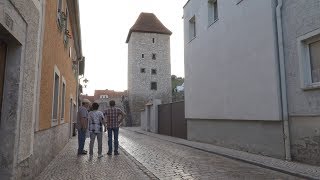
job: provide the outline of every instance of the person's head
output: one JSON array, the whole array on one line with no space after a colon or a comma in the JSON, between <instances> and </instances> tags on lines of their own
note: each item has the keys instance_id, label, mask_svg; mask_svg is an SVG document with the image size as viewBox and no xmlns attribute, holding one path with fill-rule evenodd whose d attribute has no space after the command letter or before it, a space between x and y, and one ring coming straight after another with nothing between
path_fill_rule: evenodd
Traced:
<instances>
[{"instance_id":1,"label":"person's head","mask_svg":"<svg viewBox=\"0 0 320 180\"><path fill-rule=\"evenodd\" d=\"M99 106L99 104L94 102L92 105L92 109L93 111L98 110Z\"/></svg>"},{"instance_id":2,"label":"person's head","mask_svg":"<svg viewBox=\"0 0 320 180\"><path fill-rule=\"evenodd\" d=\"M113 107L115 106L115 101L113 100L112 99L109 103L110 106Z\"/></svg>"},{"instance_id":3,"label":"person's head","mask_svg":"<svg viewBox=\"0 0 320 180\"><path fill-rule=\"evenodd\" d=\"M83 107L89 108L91 103L88 99L83 99L82 102L82 106L85 106Z\"/></svg>"}]
</instances>

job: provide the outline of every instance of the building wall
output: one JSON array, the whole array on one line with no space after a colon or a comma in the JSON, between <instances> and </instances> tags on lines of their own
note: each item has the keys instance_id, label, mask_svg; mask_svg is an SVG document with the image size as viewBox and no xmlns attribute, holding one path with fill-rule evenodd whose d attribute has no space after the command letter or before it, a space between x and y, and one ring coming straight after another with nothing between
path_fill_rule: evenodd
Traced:
<instances>
[{"instance_id":1,"label":"building wall","mask_svg":"<svg viewBox=\"0 0 320 180\"><path fill-rule=\"evenodd\" d=\"M1 138L0 155L0 179L7 179L9 178L20 179L31 174L24 173L24 167L29 165L33 149L33 145L34 103L35 73L37 68L34 64L38 62L38 38L39 28L40 6L38 1L28 0L2 0L0 3L0 33L1 39L5 41L8 46L3 97L0 131Z\"/></svg>"},{"instance_id":2,"label":"building wall","mask_svg":"<svg viewBox=\"0 0 320 180\"><path fill-rule=\"evenodd\" d=\"M284 144L282 136L282 122L278 121L259 121L227 120L219 120L197 119L187 119L187 126L188 138L189 140L203 142L234 149L252 153L284 159Z\"/></svg>"},{"instance_id":3,"label":"building wall","mask_svg":"<svg viewBox=\"0 0 320 180\"><path fill-rule=\"evenodd\" d=\"M278 158L284 158L284 145L282 127L280 92L278 74L277 41L275 33L275 13L276 1L270 0L263 1L247 0L236 3L239 1L218 1L218 20L211 25L208 21L208 0L190 0L184 8L185 56L185 116L187 120L188 132L188 139L191 140L209 143L225 147ZM189 20L195 15L196 29L196 36L193 40L189 38Z\"/></svg>"},{"instance_id":4,"label":"building wall","mask_svg":"<svg viewBox=\"0 0 320 180\"><path fill-rule=\"evenodd\" d=\"M320 151L319 153L320 145L320 92L319 88L304 90L301 85L301 81L303 76L300 70L299 57L299 49L297 43L298 38L306 34L320 29L320 1L316 0L284 0L282 15L283 17L283 32L285 56L288 99L289 121L291 137L291 147L293 159L299 161L313 164L320 165Z\"/></svg>"},{"instance_id":5,"label":"building wall","mask_svg":"<svg viewBox=\"0 0 320 180\"><path fill-rule=\"evenodd\" d=\"M212 25L208 25L207 0L195 1L197 0L190 0L184 9L185 54L185 97L186 117L197 119L227 119L250 120L273 120L277 121L281 119L280 95L278 79L276 46L274 24L274 5L272 0L261 1L249 0L245 0L238 4L234 1L218 1L219 20ZM191 42L189 39L189 21L195 14L196 20L196 29L197 35Z\"/></svg>"},{"instance_id":6,"label":"building wall","mask_svg":"<svg viewBox=\"0 0 320 180\"><path fill-rule=\"evenodd\" d=\"M60 120L61 114L62 76L66 82L65 108L64 123L69 123L70 112L70 98L76 99L76 86L77 80L72 68L72 61L75 57L75 51L72 51L73 56L69 57L69 47L74 48L73 39L69 39L68 47L66 47L63 41L63 32L59 30L57 20L57 1L49 1L47 0L45 4L45 22L42 55L41 85L40 89L39 130L42 130L51 128L52 112L53 91L54 87L54 67L56 66L60 72L60 87L58 111L58 118L59 124L61 124ZM68 24L68 28L72 35L70 16L69 17ZM65 12L66 7L66 2L67 1L63 0L63 11Z\"/></svg>"},{"instance_id":7,"label":"building wall","mask_svg":"<svg viewBox=\"0 0 320 180\"><path fill-rule=\"evenodd\" d=\"M133 32L130 37L128 44L128 92L130 104L133 120L133 124L138 125L140 124L140 112L144 107L147 102L151 99L160 99L164 103L169 103L171 100L171 76L170 53L170 36L161 34L151 33L143 33ZM155 91L150 89L151 85L150 86L151 81L157 82L157 90ZM155 76L150 73L153 68L157 69L157 73ZM152 60L152 53L156 53L156 60ZM140 68L145 68L146 72L144 73L140 73ZM152 42L152 38L155 38L155 43ZM144 58L142 58L142 54L144 54Z\"/></svg>"}]
</instances>

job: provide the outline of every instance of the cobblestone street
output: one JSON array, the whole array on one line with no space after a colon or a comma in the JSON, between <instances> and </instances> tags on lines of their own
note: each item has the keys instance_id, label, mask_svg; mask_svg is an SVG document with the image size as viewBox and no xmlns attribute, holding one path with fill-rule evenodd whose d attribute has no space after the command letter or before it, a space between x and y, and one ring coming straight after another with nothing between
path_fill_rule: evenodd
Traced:
<instances>
[{"instance_id":1,"label":"cobblestone street","mask_svg":"<svg viewBox=\"0 0 320 180\"><path fill-rule=\"evenodd\" d=\"M120 156L109 156L106 154L107 148L107 141L106 136L104 136L103 145L103 157L98 160L97 153L97 140L95 143L94 155L90 160L89 155L77 156L77 137L73 138L62 151L50 164L40 175L36 180L88 180L111 179L130 179L134 180L153 179L152 174L148 175L144 168L130 156L120 149ZM85 149L89 151L89 140L87 137Z\"/></svg>"},{"instance_id":2,"label":"cobblestone street","mask_svg":"<svg viewBox=\"0 0 320 180\"><path fill-rule=\"evenodd\" d=\"M234 160L210 153L170 142L135 132L124 129L120 130L119 142L122 147L119 156L106 156L107 144L106 135L104 136L103 147L103 155L105 156L98 160L97 153L97 144L95 144L94 155L91 159L89 155L79 156L76 155L77 145L77 138L73 138L62 151L39 176L36 180L53 180L57 179L61 180L82 179L133 179L137 180L150 179L299 179L299 178L239 161ZM89 139L87 139L85 149L88 149Z\"/></svg>"},{"instance_id":3,"label":"cobblestone street","mask_svg":"<svg viewBox=\"0 0 320 180\"><path fill-rule=\"evenodd\" d=\"M123 129L120 130L120 144L127 152L133 156L155 175L160 179L300 179L295 177L275 171L263 168L239 161L234 160L192 148L176 144L141 134Z\"/></svg>"}]
</instances>

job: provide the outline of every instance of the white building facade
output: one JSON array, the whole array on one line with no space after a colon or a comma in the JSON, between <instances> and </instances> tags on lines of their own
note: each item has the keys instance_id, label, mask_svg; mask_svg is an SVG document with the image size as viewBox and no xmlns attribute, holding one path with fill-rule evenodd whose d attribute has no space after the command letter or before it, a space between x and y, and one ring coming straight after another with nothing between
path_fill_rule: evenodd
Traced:
<instances>
[{"instance_id":1,"label":"white building facade","mask_svg":"<svg viewBox=\"0 0 320 180\"><path fill-rule=\"evenodd\" d=\"M283 40L283 24L297 12L290 12L289 16L284 14L289 7L294 4L302 6L298 2L274 0L257 1L253 0L234 0L230 1L214 0L191 0L184 6L185 58L185 114L188 126L188 139L204 142L226 147L283 159L291 159L292 145L290 145L290 134L296 134L298 128L294 130L290 125L290 110L287 105L295 95L287 93L287 70L294 67L285 66L285 62L290 61L289 56L284 56L284 51L287 47ZM311 1L303 5L309 5L314 9L320 10L316 1ZM295 43L290 50L298 53L298 48ZM313 30L320 27L320 23L313 26ZM300 131L308 131L312 129L308 128ZM312 16L320 17L319 13ZM300 89L300 94L306 92ZM295 69L296 74L300 71ZM295 102L298 106L299 102Z\"/></svg>"}]
</instances>

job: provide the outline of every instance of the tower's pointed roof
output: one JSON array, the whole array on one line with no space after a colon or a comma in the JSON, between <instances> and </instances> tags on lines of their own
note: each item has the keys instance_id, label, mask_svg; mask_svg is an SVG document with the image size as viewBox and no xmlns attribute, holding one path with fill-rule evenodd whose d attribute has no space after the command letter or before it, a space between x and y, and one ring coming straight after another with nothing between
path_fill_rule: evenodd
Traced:
<instances>
[{"instance_id":1,"label":"tower's pointed roof","mask_svg":"<svg viewBox=\"0 0 320 180\"><path fill-rule=\"evenodd\" d=\"M166 34L170 35L173 33L168 29L167 29L153 13L141 13L133 26L131 27L126 40L126 43L128 43L132 32L138 32L151 33Z\"/></svg>"}]
</instances>

